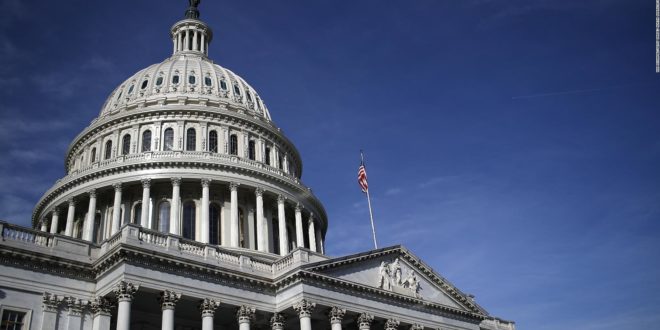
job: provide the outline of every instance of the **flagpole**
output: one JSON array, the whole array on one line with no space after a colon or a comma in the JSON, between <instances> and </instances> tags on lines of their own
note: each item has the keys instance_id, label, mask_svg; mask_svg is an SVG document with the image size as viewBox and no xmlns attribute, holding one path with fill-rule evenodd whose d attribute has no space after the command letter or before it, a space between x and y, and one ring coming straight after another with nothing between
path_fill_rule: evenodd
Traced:
<instances>
[{"instance_id":1,"label":"flagpole","mask_svg":"<svg viewBox=\"0 0 660 330\"><path fill-rule=\"evenodd\" d=\"M368 205L370 217L371 226L373 239L375 249L379 249L378 248L375 231L372 208L371 203L369 191L367 187L366 192L366 193L368 201ZM361 159L363 166L364 164L364 156L362 150L361 151Z\"/></svg>"}]
</instances>

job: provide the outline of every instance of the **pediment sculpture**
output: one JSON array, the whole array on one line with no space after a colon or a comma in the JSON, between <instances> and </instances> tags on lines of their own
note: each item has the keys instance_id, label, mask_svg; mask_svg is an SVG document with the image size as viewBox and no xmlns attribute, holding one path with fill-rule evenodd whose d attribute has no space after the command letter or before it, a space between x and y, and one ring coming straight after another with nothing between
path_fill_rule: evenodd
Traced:
<instances>
[{"instance_id":1,"label":"pediment sculpture","mask_svg":"<svg viewBox=\"0 0 660 330\"><path fill-rule=\"evenodd\" d=\"M379 288L393 292L398 292L402 290L406 293L412 294L415 298L422 298L420 293L421 289L420 282L414 270L410 269L407 272L405 279L402 274L403 273L401 265L398 258L392 262L382 261L378 271L379 273L377 285Z\"/></svg>"}]
</instances>

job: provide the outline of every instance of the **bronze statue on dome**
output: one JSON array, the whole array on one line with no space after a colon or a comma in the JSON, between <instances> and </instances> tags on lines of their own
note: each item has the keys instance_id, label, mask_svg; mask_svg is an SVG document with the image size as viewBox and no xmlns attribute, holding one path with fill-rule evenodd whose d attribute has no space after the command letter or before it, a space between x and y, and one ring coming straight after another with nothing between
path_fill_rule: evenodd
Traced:
<instances>
[{"instance_id":1,"label":"bronze statue on dome","mask_svg":"<svg viewBox=\"0 0 660 330\"><path fill-rule=\"evenodd\" d=\"M198 7L201 1L202 0L189 0L189 8L186 10L185 17L189 19L198 19L200 14Z\"/></svg>"}]
</instances>

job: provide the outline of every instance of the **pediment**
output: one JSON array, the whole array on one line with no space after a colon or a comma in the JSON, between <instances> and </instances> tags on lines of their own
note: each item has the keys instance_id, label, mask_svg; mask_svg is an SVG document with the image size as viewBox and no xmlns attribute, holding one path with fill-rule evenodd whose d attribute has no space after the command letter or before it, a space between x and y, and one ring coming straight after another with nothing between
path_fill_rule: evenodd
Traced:
<instances>
[{"instance_id":1,"label":"pediment","mask_svg":"<svg viewBox=\"0 0 660 330\"><path fill-rule=\"evenodd\" d=\"M485 311L468 297L403 247L397 246L334 259L312 265L307 270L345 281L351 282L393 293L407 296L469 312L487 315Z\"/></svg>"}]
</instances>

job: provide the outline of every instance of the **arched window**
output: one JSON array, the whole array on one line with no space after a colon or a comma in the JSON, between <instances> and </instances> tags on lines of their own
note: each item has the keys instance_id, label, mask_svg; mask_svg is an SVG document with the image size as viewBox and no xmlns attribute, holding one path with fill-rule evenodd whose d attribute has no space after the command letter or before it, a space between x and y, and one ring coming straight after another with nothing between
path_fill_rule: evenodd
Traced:
<instances>
[{"instance_id":1,"label":"arched window","mask_svg":"<svg viewBox=\"0 0 660 330\"><path fill-rule=\"evenodd\" d=\"M166 201L159 203L158 214L158 223L157 227L159 231L165 233L169 233L170 207L170 203Z\"/></svg>"},{"instance_id":2,"label":"arched window","mask_svg":"<svg viewBox=\"0 0 660 330\"><path fill-rule=\"evenodd\" d=\"M186 150L189 151L195 151L196 147L196 132L194 128L189 128L186 133Z\"/></svg>"},{"instance_id":3,"label":"arched window","mask_svg":"<svg viewBox=\"0 0 660 330\"><path fill-rule=\"evenodd\" d=\"M241 95L241 92L239 86L235 84L234 87L234 93L237 95Z\"/></svg>"},{"instance_id":4,"label":"arched window","mask_svg":"<svg viewBox=\"0 0 660 330\"><path fill-rule=\"evenodd\" d=\"M143 90L147 87L148 83L148 81L150 80L146 79L142 82L141 89Z\"/></svg>"},{"instance_id":5,"label":"arched window","mask_svg":"<svg viewBox=\"0 0 660 330\"><path fill-rule=\"evenodd\" d=\"M122 143L122 155L128 155L130 152L131 136L128 134L127 134L123 136Z\"/></svg>"},{"instance_id":6,"label":"arched window","mask_svg":"<svg viewBox=\"0 0 660 330\"><path fill-rule=\"evenodd\" d=\"M230 154L234 155L238 155L238 142L237 135L233 134L230 137Z\"/></svg>"},{"instance_id":7,"label":"arched window","mask_svg":"<svg viewBox=\"0 0 660 330\"><path fill-rule=\"evenodd\" d=\"M150 130L147 130L143 132L142 137L142 152L146 152L151 151L151 142L152 134Z\"/></svg>"},{"instance_id":8,"label":"arched window","mask_svg":"<svg viewBox=\"0 0 660 330\"><path fill-rule=\"evenodd\" d=\"M138 203L134 205L133 210L133 216L131 220L131 223L136 224L140 224L141 222L142 203Z\"/></svg>"},{"instance_id":9,"label":"arched window","mask_svg":"<svg viewBox=\"0 0 660 330\"><path fill-rule=\"evenodd\" d=\"M179 75L174 75L172 78L172 84L176 85L179 84Z\"/></svg>"},{"instance_id":10,"label":"arched window","mask_svg":"<svg viewBox=\"0 0 660 330\"><path fill-rule=\"evenodd\" d=\"M221 80L220 83L221 89L225 90L226 92L227 88L227 85L225 81L226 80Z\"/></svg>"},{"instance_id":11,"label":"arched window","mask_svg":"<svg viewBox=\"0 0 660 330\"><path fill-rule=\"evenodd\" d=\"M108 140L105 145L105 150L104 159L110 159L112 154L112 140Z\"/></svg>"},{"instance_id":12,"label":"arched window","mask_svg":"<svg viewBox=\"0 0 660 330\"><path fill-rule=\"evenodd\" d=\"M271 149L268 147L266 147L265 150L265 162L267 165L271 165Z\"/></svg>"},{"instance_id":13,"label":"arched window","mask_svg":"<svg viewBox=\"0 0 660 330\"><path fill-rule=\"evenodd\" d=\"M96 158L96 148L92 148L90 159L90 163L94 163Z\"/></svg>"},{"instance_id":14,"label":"arched window","mask_svg":"<svg viewBox=\"0 0 660 330\"><path fill-rule=\"evenodd\" d=\"M169 150L173 150L174 138L174 130L171 128L167 128L164 132L164 150L169 151Z\"/></svg>"},{"instance_id":15,"label":"arched window","mask_svg":"<svg viewBox=\"0 0 660 330\"><path fill-rule=\"evenodd\" d=\"M248 158L251 160L255 160L255 141L251 140L250 140L248 144Z\"/></svg>"},{"instance_id":16,"label":"arched window","mask_svg":"<svg viewBox=\"0 0 660 330\"><path fill-rule=\"evenodd\" d=\"M159 76L156 81L156 85L159 86L161 86L163 82L163 77L161 76Z\"/></svg>"},{"instance_id":17,"label":"arched window","mask_svg":"<svg viewBox=\"0 0 660 330\"><path fill-rule=\"evenodd\" d=\"M217 131L213 130L209 132L209 151L212 152L217 153L218 151L218 136Z\"/></svg>"},{"instance_id":18,"label":"arched window","mask_svg":"<svg viewBox=\"0 0 660 330\"><path fill-rule=\"evenodd\" d=\"M189 84L194 85L196 82L196 76L192 75L189 75L189 79L188 80Z\"/></svg>"},{"instance_id":19,"label":"arched window","mask_svg":"<svg viewBox=\"0 0 660 330\"><path fill-rule=\"evenodd\" d=\"M190 239L195 239L195 223L196 221L195 206L194 202L190 201L183 204L183 237Z\"/></svg>"},{"instance_id":20,"label":"arched window","mask_svg":"<svg viewBox=\"0 0 660 330\"><path fill-rule=\"evenodd\" d=\"M207 76L206 78L205 76L204 83L205 81L205 86L209 87L212 86L212 81L211 77Z\"/></svg>"},{"instance_id":21,"label":"arched window","mask_svg":"<svg viewBox=\"0 0 660 330\"><path fill-rule=\"evenodd\" d=\"M209 223L210 241L209 239L210 244L218 245L221 241L220 237L221 233L220 228L220 208L215 204L209 204Z\"/></svg>"}]
</instances>

